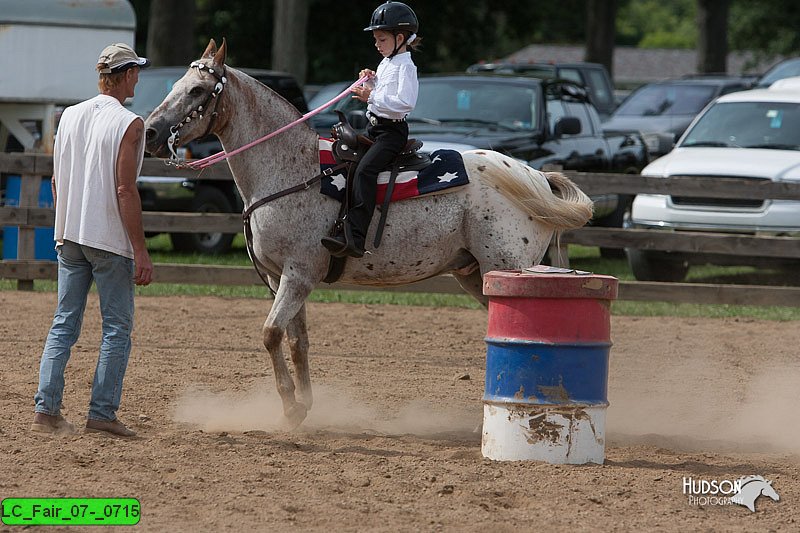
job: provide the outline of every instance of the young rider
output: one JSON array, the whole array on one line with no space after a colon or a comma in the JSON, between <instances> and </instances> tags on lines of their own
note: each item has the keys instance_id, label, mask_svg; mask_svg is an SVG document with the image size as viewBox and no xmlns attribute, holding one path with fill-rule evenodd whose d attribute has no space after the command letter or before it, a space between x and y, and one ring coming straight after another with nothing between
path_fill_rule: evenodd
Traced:
<instances>
[{"instance_id":1,"label":"young rider","mask_svg":"<svg viewBox=\"0 0 800 533\"><path fill-rule=\"evenodd\" d=\"M344 225L341 231L333 236L322 238L322 244L336 257L362 257L365 252L365 239L375 206L378 173L388 168L408 142L408 126L404 118L415 107L418 91L417 71L408 49L418 47L422 39L417 37L418 21L414 11L404 3L389 1L379 6L373 13L370 25L363 30L372 32L378 52L384 57L376 71L365 69L360 72L359 77L367 75L370 79L362 86L353 89L354 97L367 104L367 117L370 123L366 134L375 141L359 162L354 178L353 203L344 218Z\"/></svg>"}]
</instances>

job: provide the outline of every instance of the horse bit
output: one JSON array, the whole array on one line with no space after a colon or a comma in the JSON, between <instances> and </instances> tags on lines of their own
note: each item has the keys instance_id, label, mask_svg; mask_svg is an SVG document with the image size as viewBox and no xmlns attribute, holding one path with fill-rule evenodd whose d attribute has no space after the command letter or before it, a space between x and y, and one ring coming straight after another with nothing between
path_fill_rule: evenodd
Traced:
<instances>
[{"instance_id":1,"label":"horse bit","mask_svg":"<svg viewBox=\"0 0 800 533\"><path fill-rule=\"evenodd\" d=\"M180 139L180 129L194 118L202 119L204 115L204 110L208 111L208 104L214 99L214 107L208 127L205 133L198 138L200 138L209 134L218 115L216 110L219 102L219 96L223 90L228 80L225 75L225 68L223 65L221 73L216 70L212 67L197 61L190 63L190 68L196 68L201 72L206 70L218 80L213 90L202 104L190 113L179 123L170 127L170 135L166 142L172 155L167 163L177 166L181 166L183 160L176 154L175 147Z\"/></svg>"}]
</instances>

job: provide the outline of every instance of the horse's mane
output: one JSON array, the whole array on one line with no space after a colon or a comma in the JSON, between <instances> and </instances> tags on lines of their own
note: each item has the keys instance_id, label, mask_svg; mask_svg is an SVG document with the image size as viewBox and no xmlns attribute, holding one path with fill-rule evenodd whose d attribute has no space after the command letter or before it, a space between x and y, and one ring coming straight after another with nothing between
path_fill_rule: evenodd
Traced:
<instances>
[{"instance_id":1,"label":"horse's mane","mask_svg":"<svg viewBox=\"0 0 800 533\"><path fill-rule=\"evenodd\" d=\"M242 71L230 66L225 65L226 75L230 83L238 84L243 88L250 89L253 97L253 101L245 102L251 113L256 114L268 113L267 109L260 100L265 99L269 101L266 103L274 104L276 100L286 107L291 114L290 120L293 120L300 117L302 113L290 102L279 93L253 77ZM198 62L210 62L210 59L205 59ZM247 99L247 92L242 95Z\"/></svg>"}]
</instances>

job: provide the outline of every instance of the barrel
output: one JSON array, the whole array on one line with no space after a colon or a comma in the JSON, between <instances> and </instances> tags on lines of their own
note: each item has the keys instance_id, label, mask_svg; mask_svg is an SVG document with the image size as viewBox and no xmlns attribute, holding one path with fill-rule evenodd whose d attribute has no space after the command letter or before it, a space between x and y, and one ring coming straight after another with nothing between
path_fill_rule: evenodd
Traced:
<instances>
[{"instance_id":1,"label":"barrel","mask_svg":"<svg viewBox=\"0 0 800 533\"><path fill-rule=\"evenodd\" d=\"M605 450L605 415L608 404L607 395L608 370L610 347L610 305L617 295L618 281L615 277L548 267L534 267L523 270L491 271L484 276L483 292L489 298L482 448L482 456L495 460L535 460L558 464L603 463Z\"/></svg>"}]
</instances>

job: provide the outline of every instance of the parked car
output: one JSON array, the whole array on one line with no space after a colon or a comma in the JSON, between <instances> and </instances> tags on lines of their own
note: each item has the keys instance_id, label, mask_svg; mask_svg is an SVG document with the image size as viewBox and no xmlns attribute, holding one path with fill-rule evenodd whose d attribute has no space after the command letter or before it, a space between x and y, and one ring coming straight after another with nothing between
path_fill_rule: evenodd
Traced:
<instances>
[{"instance_id":1,"label":"parked car","mask_svg":"<svg viewBox=\"0 0 800 533\"><path fill-rule=\"evenodd\" d=\"M611 117L603 126L607 131L640 131L645 139L651 158L660 157L671 150L675 140L679 138L699 112L716 97L733 92L749 89L752 85L752 79L740 77L716 77L711 76L666 80L647 84L632 92L613 113Z\"/></svg>"},{"instance_id":2,"label":"parked car","mask_svg":"<svg viewBox=\"0 0 800 533\"><path fill-rule=\"evenodd\" d=\"M142 201L143 211L203 212L240 213L243 206L233 181L196 180L159 176L140 176L137 185ZM186 67L156 67L141 70L135 96L124 104L132 111L145 118L163 101L176 81L186 73ZM302 90L290 73L253 69L239 69L272 89L292 103L300 112L305 113L308 109ZM229 250L234 234L210 233L172 233L170 237L175 250L204 253L219 253ZM185 159L202 158L222 150L222 146L216 137L212 135L191 142L180 150Z\"/></svg>"},{"instance_id":3,"label":"parked car","mask_svg":"<svg viewBox=\"0 0 800 533\"><path fill-rule=\"evenodd\" d=\"M720 97L695 120L670 153L650 163L641 173L645 176L657 177L684 176L716 176L721 179L733 177L760 180L800 182L800 91L778 87L739 92ZM632 206L631 223L632 227L681 232L706 231L734 233L800 236L800 200L772 200L701 198L672 195L643 194L636 196ZM683 281L690 264L762 264L765 258L716 254L712 255L640 250L628 250L629 263L636 278L640 280L667 281ZM776 259L768 259L770 264L776 264Z\"/></svg>"},{"instance_id":4,"label":"parked car","mask_svg":"<svg viewBox=\"0 0 800 533\"><path fill-rule=\"evenodd\" d=\"M314 110L337 96L354 82L352 81L342 81L325 85L320 88L308 102L309 110ZM333 110L334 106L329 106L324 110L310 119L311 126L323 137L331 137L331 127L338 122L338 117Z\"/></svg>"},{"instance_id":5,"label":"parked car","mask_svg":"<svg viewBox=\"0 0 800 533\"><path fill-rule=\"evenodd\" d=\"M424 142L422 150L431 151L444 148L464 151L474 149L491 149L513 157L541 170L571 170L593 172L637 173L648 163L646 146L638 133L608 134L603 132L598 114L583 88L571 82L557 82L528 77L515 77L487 74L463 74L420 77L417 105L408 117L410 136ZM607 194L593 196L595 214L592 224L620 228L630 202L630 196ZM335 108L348 114L352 124L365 126L364 105L356 100L342 100Z\"/></svg>"},{"instance_id":6,"label":"parked car","mask_svg":"<svg viewBox=\"0 0 800 533\"><path fill-rule=\"evenodd\" d=\"M787 59L778 63L769 69L762 77L757 80L757 88L765 88L770 86L777 81L786 78L800 76L800 57Z\"/></svg>"},{"instance_id":7,"label":"parked car","mask_svg":"<svg viewBox=\"0 0 800 533\"><path fill-rule=\"evenodd\" d=\"M616 107L614 86L607 70L602 64L582 62L572 63L528 63L494 62L492 63L479 63L469 66L466 72L473 73L489 73L522 75L535 77L543 79L563 79L571 81L583 86L586 90L602 121L608 120Z\"/></svg>"}]
</instances>

